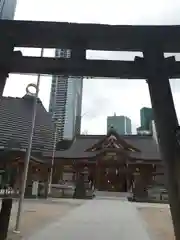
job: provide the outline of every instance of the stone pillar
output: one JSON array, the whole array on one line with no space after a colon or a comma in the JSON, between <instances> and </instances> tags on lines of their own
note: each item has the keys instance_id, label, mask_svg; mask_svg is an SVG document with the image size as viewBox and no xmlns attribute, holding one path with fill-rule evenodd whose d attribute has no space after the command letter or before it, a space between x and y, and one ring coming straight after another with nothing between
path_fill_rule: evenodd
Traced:
<instances>
[{"instance_id":1,"label":"stone pillar","mask_svg":"<svg viewBox=\"0 0 180 240\"><path fill-rule=\"evenodd\" d=\"M8 76L10 68L10 63L13 52L14 45L9 37L5 36L2 36L2 38L0 42L0 96L4 95L3 94L4 89L6 81L6 79Z\"/></svg>"},{"instance_id":2,"label":"stone pillar","mask_svg":"<svg viewBox=\"0 0 180 240\"><path fill-rule=\"evenodd\" d=\"M178 126L178 122L173 101L172 94L168 77L168 68L170 71L170 66L172 58L164 59L164 55L162 50L160 46L155 46L143 52L144 58L143 65L147 79L154 114L157 132L159 144L160 149L162 157L166 167L166 171L168 179L168 185L169 199L171 211L174 227L176 239L180 240L180 192L178 186L178 178L176 170L179 157L179 153L175 132Z\"/></svg>"},{"instance_id":3,"label":"stone pillar","mask_svg":"<svg viewBox=\"0 0 180 240\"><path fill-rule=\"evenodd\" d=\"M146 200L148 197L147 186L147 182L142 170L141 168L139 172L139 170L134 173L134 185L133 192L135 200L140 201Z\"/></svg>"},{"instance_id":4,"label":"stone pillar","mask_svg":"<svg viewBox=\"0 0 180 240\"><path fill-rule=\"evenodd\" d=\"M3 199L2 200L2 204L0 214L0 238L1 240L5 240L7 239L9 224L11 213L12 205L13 201L12 198L5 198Z\"/></svg>"},{"instance_id":5,"label":"stone pillar","mask_svg":"<svg viewBox=\"0 0 180 240\"><path fill-rule=\"evenodd\" d=\"M86 57L86 49L82 48L81 45L81 41L78 41L78 43L74 45L76 47L72 48L71 56L71 60L72 58L73 62L80 61L82 61L83 64ZM75 124L74 129L74 134L76 135L80 135L81 133L81 127L82 119L81 112L82 114L82 109L80 109L76 114ZM77 97L78 105L81 106L82 101L82 94L80 94L81 96ZM82 88L83 86L83 81L82 83Z\"/></svg>"}]
</instances>

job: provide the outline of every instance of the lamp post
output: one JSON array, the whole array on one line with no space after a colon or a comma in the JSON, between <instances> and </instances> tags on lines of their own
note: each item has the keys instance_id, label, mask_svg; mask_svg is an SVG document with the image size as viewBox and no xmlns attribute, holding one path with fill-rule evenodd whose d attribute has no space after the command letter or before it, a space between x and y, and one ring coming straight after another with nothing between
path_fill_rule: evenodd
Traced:
<instances>
[{"instance_id":1,"label":"lamp post","mask_svg":"<svg viewBox=\"0 0 180 240\"><path fill-rule=\"evenodd\" d=\"M37 81L37 83L35 84L29 84L26 89L27 93L30 93L30 91L28 91L28 87L34 87L36 90L35 94L30 94L34 96L34 103L32 113L31 128L29 137L28 141L28 145L25 158L24 166L24 170L22 178L22 183L20 191L20 196L18 206L17 216L16 221L14 233L20 233L20 223L21 219L22 207L24 199L25 192L27 179L29 166L29 163L31 155L32 143L34 132L36 115L37 105L38 96L40 83L40 74L38 74ZM39 56L43 57L44 50L42 47L41 51L41 55Z\"/></svg>"}]
</instances>

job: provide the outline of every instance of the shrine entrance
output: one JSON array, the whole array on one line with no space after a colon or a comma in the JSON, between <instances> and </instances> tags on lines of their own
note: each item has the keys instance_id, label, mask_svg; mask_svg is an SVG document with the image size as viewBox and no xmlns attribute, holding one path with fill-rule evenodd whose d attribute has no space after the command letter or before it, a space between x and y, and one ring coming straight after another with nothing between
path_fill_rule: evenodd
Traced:
<instances>
[{"instance_id":1,"label":"shrine entrance","mask_svg":"<svg viewBox=\"0 0 180 240\"><path fill-rule=\"evenodd\" d=\"M108 166L104 166L99 169L99 180L97 185L97 189L100 191L104 191L119 192L127 192L127 180L126 173L122 171L120 167L115 166L111 166L107 167Z\"/></svg>"},{"instance_id":2,"label":"shrine entrance","mask_svg":"<svg viewBox=\"0 0 180 240\"><path fill-rule=\"evenodd\" d=\"M129 177L128 170L126 162L126 155L122 154L121 150L114 149L114 151L110 150L104 152L103 155L99 156L99 159L97 159L96 170L96 188L100 191L123 192L127 192L128 190L128 182Z\"/></svg>"}]
</instances>

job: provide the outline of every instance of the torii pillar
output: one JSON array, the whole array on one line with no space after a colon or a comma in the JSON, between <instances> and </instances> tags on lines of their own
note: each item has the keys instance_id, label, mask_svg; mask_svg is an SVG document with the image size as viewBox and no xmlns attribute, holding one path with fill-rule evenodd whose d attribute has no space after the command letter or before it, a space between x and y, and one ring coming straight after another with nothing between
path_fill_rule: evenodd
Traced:
<instances>
[{"instance_id":1,"label":"torii pillar","mask_svg":"<svg viewBox=\"0 0 180 240\"><path fill-rule=\"evenodd\" d=\"M9 74L10 69L11 59L13 55L14 43L13 43L11 38L7 36L1 36L0 41L0 98L3 94L4 88L5 88L6 80Z\"/></svg>"},{"instance_id":2,"label":"torii pillar","mask_svg":"<svg viewBox=\"0 0 180 240\"><path fill-rule=\"evenodd\" d=\"M136 58L137 62L139 59L141 63L140 65L143 66L147 79L153 111L154 111L154 115L161 154L163 160L165 165L167 180L169 199L170 206L176 239L176 240L180 240L180 187L178 184L178 178L180 178L179 163L180 159L179 148L178 143L176 137L176 131L178 126L178 122L174 105L171 89L168 76L168 70L171 66L173 58L164 58L164 53L161 48L156 46L148 49L143 52L144 58L142 59Z\"/></svg>"}]
</instances>

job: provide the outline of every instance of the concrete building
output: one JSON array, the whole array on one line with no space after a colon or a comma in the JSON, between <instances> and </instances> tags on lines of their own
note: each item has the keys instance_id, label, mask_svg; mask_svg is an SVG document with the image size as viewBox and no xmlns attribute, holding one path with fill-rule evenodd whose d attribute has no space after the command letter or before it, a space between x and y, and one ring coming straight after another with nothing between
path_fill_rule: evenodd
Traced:
<instances>
[{"instance_id":1,"label":"concrete building","mask_svg":"<svg viewBox=\"0 0 180 240\"><path fill-rule=\"evenodd\" d=\"M0 19L7 19L11 20L14 19L15 10L16 8L17 0L0 0Z\"/></svg>"},{"instance_id":2,"label":"concrete building","mask_svg":"<svg viewBox=\"0 0 180 240\"><path fill-rule=\"evenodd\" d=\"M61 139L72 139L76 134L80 134L81 126L81 115L82 101L83 79L82 77L62 76L53 76L52 79L51 91L50 96L50 100L49 111L52 113L53 119L57 121L57 127L59 131ZM61 58L71 58L71 51L69 50L59 49L55 51L55 56Z\"/></svg>"},{"instance_id":3,"label":"concrete building","mask_svg":"<svg viewBox=\"0 0 180 240\"><path fill-rule=\"evenodd\" d=\"M131 134L132 133L131 126L131 119L125 116L116 116L116 114L113 115L115 116L108 116L107 119L107 132L113 127L118 134L121 135Z\"/></svg>"}]
</instances>

